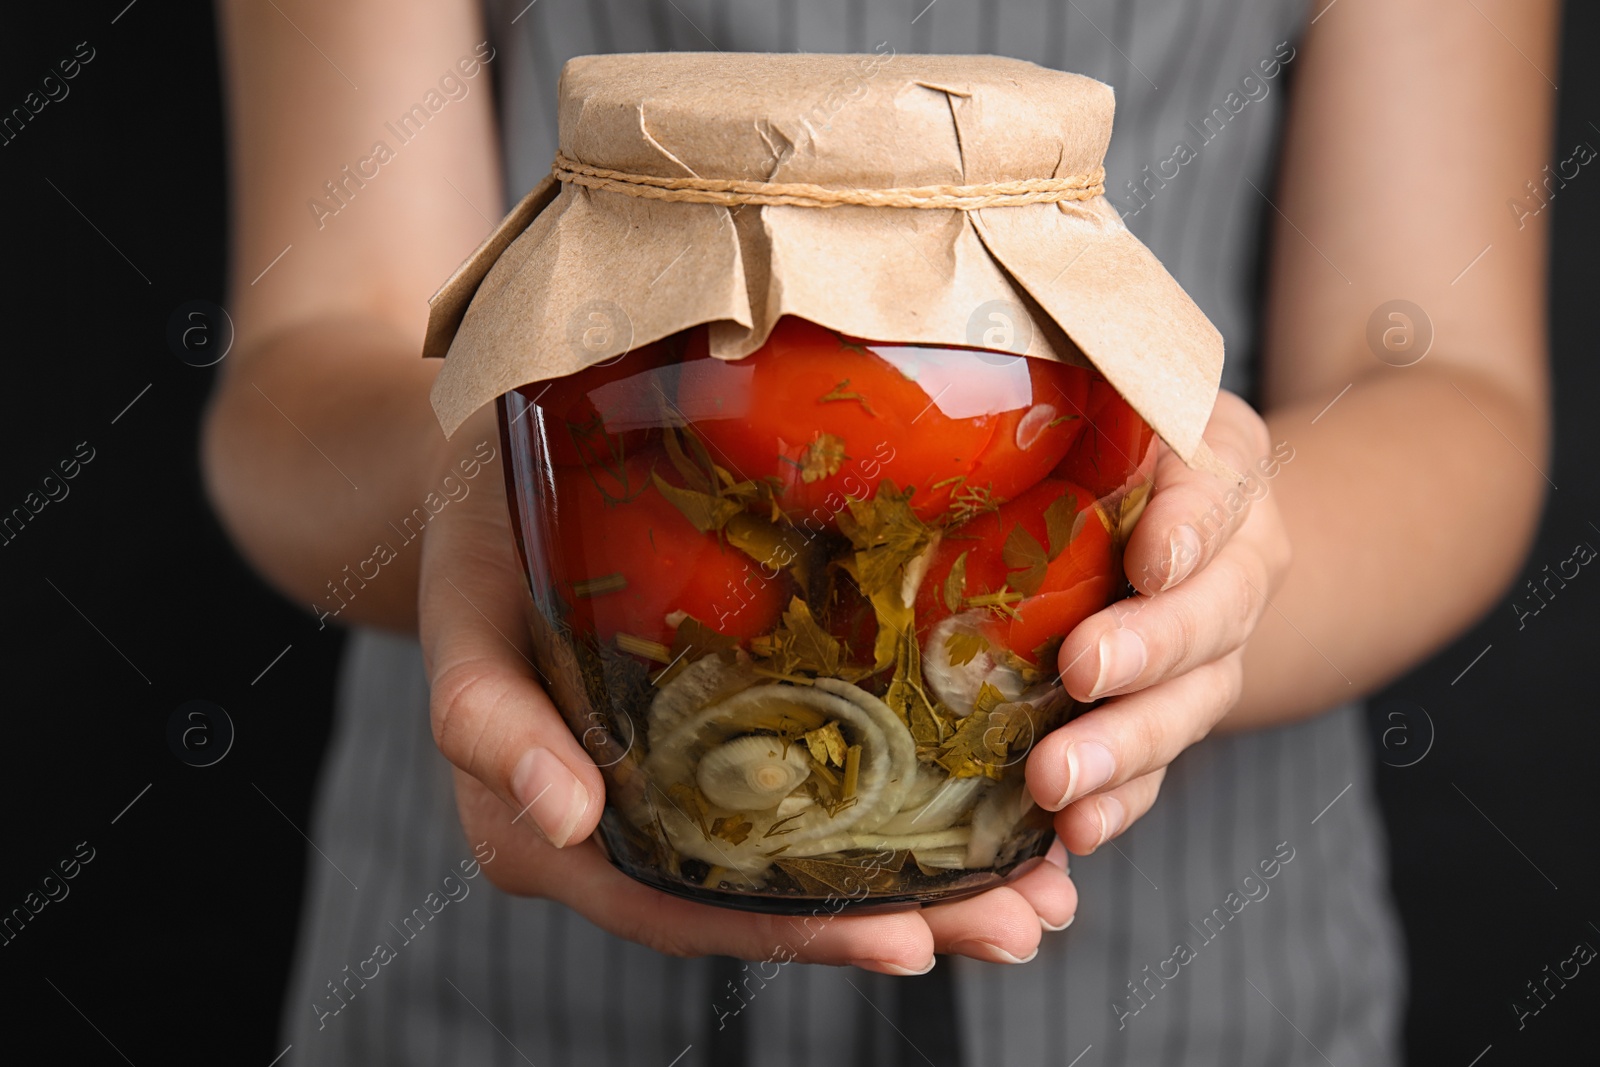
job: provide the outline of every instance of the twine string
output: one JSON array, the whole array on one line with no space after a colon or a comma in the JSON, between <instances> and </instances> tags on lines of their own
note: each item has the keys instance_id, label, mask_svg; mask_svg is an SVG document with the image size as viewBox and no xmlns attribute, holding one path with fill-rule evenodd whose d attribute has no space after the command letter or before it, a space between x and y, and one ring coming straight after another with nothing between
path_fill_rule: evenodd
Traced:
<instances>
[{"instance_id":1,"label":"twine string","mask_svg":"<svg viewBox=\"0 0 1600 1067\"><path fill-rule=\"evenodd\" d=\"M965 185L946 185L877 189L841 189L807 183L787 183L689 177L666 178L591 166L571 160L558 152L551 172L558 181L639 198L730 206L744 205L817 207L858 206L972 211L985 208L1089 200L1104 194L1104 167L1097 167L1088 174Z\"/></svg>"}]
</instances>

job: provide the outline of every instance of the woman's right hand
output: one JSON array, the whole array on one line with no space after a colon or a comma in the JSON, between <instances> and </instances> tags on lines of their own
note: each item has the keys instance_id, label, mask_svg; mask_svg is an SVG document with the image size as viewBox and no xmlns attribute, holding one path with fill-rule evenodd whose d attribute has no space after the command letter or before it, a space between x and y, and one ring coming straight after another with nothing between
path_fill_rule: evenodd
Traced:
<instances>
[{"instance_id":1,"label":"woman's right hand","mask_svg":"<svg viewBox=\"0 0 1600 1067\"><path fill-rule=\"evenodd\" d=\"M611 933L676 956L726 955L745 959L847 964L889 974L919 974L932 966L935 951L998 962L1018 962L1033 957L1045 929L1059 929L1075 915L1078 895L1065 871L1065 852L1057 844L1047 860L1007 885L958 902L871 916L840 914L821 922L729 910L682 899L638 883L612 866L593 837L605 802L602 776L537 681L527 629L530 602L510 523L498 456L483 473L477 491L443 509L427 528L423 541L419 590L419 628L431 686L433 736L456 770L458 810L469 843L489 842L494 858L483 866L493 884L510 893L555 899ZM498 440L493 411L485 408L457 433L456 440Z\"/></svg>"}]
</instances>

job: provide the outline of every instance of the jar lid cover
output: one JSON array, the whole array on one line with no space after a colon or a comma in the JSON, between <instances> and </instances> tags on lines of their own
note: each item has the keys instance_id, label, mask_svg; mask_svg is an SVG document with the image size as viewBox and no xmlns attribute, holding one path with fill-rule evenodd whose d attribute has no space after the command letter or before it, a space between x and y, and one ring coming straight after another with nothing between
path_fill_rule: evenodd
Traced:
<instances>
[{"instance_id":1,"label":"jar lid cover","mask_svg":"<svg viewBox=\"0 0 1600 1067\"><path fill-rule=\"evenodd\" d=\"M997 56L903 56L887 51L864 55L654 53L579 57L564 67L559 90L559 151L556 172L533 189L433 297L424 356L450 355L433 388L433 405L447 435L495 396L530 382L565 375L692 326L708 322L711 355L734 360L759 348L781 315L796 315L851 335L879 340L993 348L1096 367L1186 462L1224 471L1200 439L1216 395L1223 360L1222 336L1105 200L1101 165L1112 130L1113 91L1099 81Z\"/></svg>"}]
</instances>

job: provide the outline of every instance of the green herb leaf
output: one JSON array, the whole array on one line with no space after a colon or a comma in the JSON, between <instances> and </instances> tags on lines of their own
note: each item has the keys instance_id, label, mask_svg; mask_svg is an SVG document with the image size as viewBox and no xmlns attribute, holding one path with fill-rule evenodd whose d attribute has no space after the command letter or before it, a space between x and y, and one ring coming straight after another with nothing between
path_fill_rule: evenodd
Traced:
<instances>
[{"instance_id":1,"label":"green herb leaf","mask_svg":"<svg viewBox=\"0 0 1600 1067\"><path fill-rule=\"evenodd\" d=\"M846 391L851 382L848 378L837 383L831 391L819 397L818 402L822 403L844 401L858 401L866 413L875 417L876 413L871 407L864 395L858 392Z\"/></svg>"},{"instance_id":2,"label":"green herb leaf","mask_svg":"<svg viewBox=\"0 0 1600 1067\"><path fill-rule=\"evenodd\" d=\"M941 745L948 733L944 719L930 707L922 702L915 702L908 709L909 725L913 738L919 750L926 750Z\"/></svg>"},{"instance_id":3,"label":"green herb leaf","mask_svg":"<svg viewBox=\"0 0 1600 1067\"><path fill-rule=\"evenodd\" d=\"M1002 557L1009 571L1008 583L1027 597L1037 592L1043 582L1049 562L1044 546L1019 523L1009 533L1002 549Z\"/></svg>"},{"instance_id":4,"label":"green herb leaf","mask_svg":"<svg viewBox=\"0 0 1600 1067\"><path fill-rule=\"evenodd\" d=\"M836 721L830 721L822 727L805 733L801 739L806 745L813 759L820 763L837 767L844 767L848 746Z\"/></svg>"},{"instance_id":5,"label":"green herb leaf","mask_svg":"<svg viewBox=\"0 0 1600 1067\"><path fill-rule=\"evenodd\" d=\"M964 522L980 514L998 510L1003 500L995 498L991 486L964 485L952 494L949 521L951 525Z\"/></svg>"},{"instance_id":6,"label":"green herb leaf","mask_svg":"<svg viewBox=\"0 0 1600 1067\"><path fill-rule=\"evenodd\" d=\"M989 608L999 617L1016 619L1021 617L1013 606L1024 599L1023 593L1002 586L1001 590L991 593L968 597L965 604L970 608Z\"/></svg>"},{"instance_id":7,"label":"green herb leaf","mask_svg":"<svg viewBox=\"0 0 1600 1067\"><path fill-rule=\"evenodd\" d=\"M1031 743L1034 728L1032 706L1024 702L1007 702L1003 693L985 682L981 687L972 712L960 721L954 733L944 744L934 761L956 778L983 776L998 780L1003 776L1008 755L1018 742Z\"/></svg>"},{"instance_id":8,"label":"green herb leaf","mask_svg":"<svg viewBox=\"0 0 1600 1067\"><path fill-rule=\"evenodd\" d=\"M803 809L772 823L763 835L763 839L795 832L800 827L788 825L806 814L806 810Z\"/></svg>"},{"instance_id":9,"label":"green herb leaf","mask_svg":"<svg viewBox=\"0 0 1600 1067\"><path fill-rule=\"evenodd\" d=\"M739 640L735 637L724 635L693 617L685 615L676 627L670 652L675 671L712 653L722 656L724 662L732 662L734 650L739 647ZM670 679L657 679L658 686Z\"/></svg>"},{"instance_id":10,"label":"green herb leaf","mask_svg":"<svg viewBox=\"0 0 1600 1067\"><path fill-rule=\"evenodd\" d=\"M737 500L722 497L706 492L676 487L666 482L657 472L652 472L652 479L659 492L669 501L701 532L710 532L722 529L731 517L742 512L743 508Z\"/></svg>"},{"instance_id":11,"label":"green herb leaf","mask_svg":"<svg viewBox=\"0 0 1600 1067\"><path fill-rule=\"evenodd\" d=\"M909 501L915 490L899 491L893 482L884 479L872 500L848 500L846 510L837 516L838 526L856 549L852 574L864 594L871 599L876 592L890 587L899 590L904 565L923 551L930 539L931 531L910 507Z\"/></svg>"},{"instance_id":12,"label":"green herb leaf","mask_svg":"<svg viewBox=\"0 0 1600 1067\"><path fill-rule=\"evenodd\" d=\"M945 580L943 588L943 600L946 607L952 614L961 611L965 595L967 551L963 551L955 560Z\"/></svg>"},{"instance_id":13,"label":"green herb leaf","mask_svg":"<svg viewBox=\"0 0 1600 1067\"><path fill-rule=\"evenodd\" d=\"M1133 488L1121 501L1114 537L1119 548L1125 545L1149 498L1151 485L1147 482Z\"/></svg>"},{"instance_id":14,"label":"green herb leaf","mask_svg":"<svg viewBox=\"0 0 1600 1067\"><path fill-rule=\"evenodd\" d=\"M706 817L710 812L706 801L698 789L690 785L680 782L670 786L665 790L667 799L685 816L695 822L704 837L709 840L712 833L706 822Z\"/></svg>"},{"instance_id":15,"label":"green herb leaf","mask_svg":"<svg viewBox=\"0 0 1600 1067\"><path fill-rule=\"evenodd\" d=\"M710 456L703 441L692 429L685 427L683 432L688 444L688 449L695 463L705 472L712 487L716 487L720 481L731 481L726 472L717 466Z\"/></svg>"},{"instance_id":16,"label":"green herb leaf","mask_svg":"<svg viewBox=\"0 0 1600 1067\"><path fill-rule=\"evenodd\" d=\"M1006 701L1004 695L997 687L987 682L981 684L979 692L974 701L973 714L986 714L998 707Z\"/></svg>"},{"instance_id":17,"label":"green herb leaf","mask_svg":"<svg viewBox=\"0 0 1600 1067\"><path fill-rule=\"evenodd\" d=\"M784 612L784 624L791 638L791 648L798 658L800 666L809 668L821 674L836 674L842 661L841 643L817 623L805 602L792 597L790 607Z\"/></svg>"},{"instance_id":18,"label":"green herb leaf","mask_svg":"<svg viewBox=\"0 0 1600 1067\"><path fill-rule=\"evenodd\" d=\"M882 699L908 727L915 729L917 723L934 714L933 704L924 688L921 661L921 652L912 623L912 611L907 607L904 617L904 626L893 633L892 660L894 664L894 673Z\"/></svg>"},{"instance_id":19,"label":"green herb leaf","mask_svg":"<svg viewBox=\"0 0 1600 1067\"><path fill-rule=\"evenodd\" d=\"M807 545L806 539L800 531L790 526L783 526L740 510L729 516L722 528L727 542L764 566L763 577L775 578L780 570L792 567L801 561Z\"/></svg>"},{"instance_id":20,"label":"green herb leaf","mask_svg":"<svg viewBox=\"0 0 1600 1067\"><path fill-rule=\"evenodd\" d=\"M734 845L742 844L749 835L753 829L753 825L744 815L734 815L726 817L719 817L712 822L710 829L711 835L721 838Z\"/></svg>"},{"instance_id":21,"label":"green herb leaf","mask_svg":"<svg viewBox=\"0 0 1600 1067\"><path fill-rule=\"evenodd\" d=\"M1032 650L1033 663L1053 669L1057 661L1060 649L1064 641L1064 635L1058 635L1046 639Z\"/></svg>"},{"instance_id":22,"label":"green herb leaf","mask_svg":"<svg viewBox=\"0 0 1600 1067\"><path fill-rule=\"evenodd\" d=\"M704 469L697 465L684 451L679 438L678 430L669 424L663 434L663 442L672 464L690 488L709 494L714 488L713 484Z\"/></svg>"},{"instance_id":23,"label":"green herb leaf","mask_svg":"<svg viewBox=\"0 0 1600 1067\"><path fill-rule=\"evenodd\" d=\"M1048 559L1053 562L1071 542L1076 532L1078 515L1076 494L1066 493L1052 502L1045 510L1043 515L1046 525L1049 548Z\"/></svg>"},{"instance_id":24,"label":"green herb leaf","mask_svg":"<svg viewBox=\"0 0 1600 1067\"><path fill-rule=\"evenodd\" d=\"M944 644L951 666L963 666L969 663L981 652L987 651L990 643L980 634L958 631L950 634Z\"/></svg>"},{"instance_id":25,"label":"green herb leaf","mask_svg":"<svg viewBox=\"0 0 1600 1067\"><path fill-rule=\"evenodd\" d=\"M800 462L802 482L809 484L834 475L839 471L848 457L845 450L845 442L838 436L821 431L807 447Z\"/></svg>"},{"instance_id":26,"label":"green herb leaf","mask_svg":"<svg viewBox=\"0 0 1600 1067\"><path fill-rule=\"evenodd\" d=\"M834 677L849 677L853 672L847 667L841 642L817 623L805 601L795 597L783 614L782 625L765 637L752 641L751 647L757 654L770 657L779 673L792 674L801 671Z\"/></svg>"},{"instance_id":27,"label":"green herb leaf","mask_svg":"<svg viewBox=\"0 0 1600 1067\"><path fill-rule=\"evenodd\" d=\"M890 892L901 885L900 869L906 853L901 852L887 866L871 855L855 860L833 860L802 858L779 859L774 864L812 896L860 895L864 886L868 892Z\"/></svg>"}]
</instances>

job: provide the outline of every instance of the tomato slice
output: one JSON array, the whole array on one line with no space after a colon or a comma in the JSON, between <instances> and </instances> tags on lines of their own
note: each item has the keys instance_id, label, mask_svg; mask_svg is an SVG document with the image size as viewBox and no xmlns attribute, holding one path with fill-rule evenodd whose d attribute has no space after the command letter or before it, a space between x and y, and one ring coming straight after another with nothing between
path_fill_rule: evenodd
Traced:
<instances>
[{"instance_id":1,"label":"tomato slice","mask_svg":"<svg viewBox=\"0 0 1600 1067\"><path fill-rule=\"evenodd\" d=\"M711 359L702 329L692 338L678 388L679 413L706 442L712 455L741 478L768 479L777 487L779 503L797 521L830 526L848 498L871 498L884 480L915 489L911 507L926 521L947 521L988 500L1010 498L1036 483L1058 464L1082 432L1084 419L1072 417L1088 398L1090 372L1046 361L961 349L854 341L805 320L784 318L759 350L736 362Z\"/></svg>"},{"instance_id":2,"label":"tomato slice","mask_svg":"<svg viewBox=\"0 0 1600 1067\"><path fill-rule=\"evenodd\" d=\"M1052 474L1086 487L1097 497L1106 496L1123 488L1139 477L1154 439L1153 431L1105 379L1097 379L1091 384L1088 404L1089 426Z\"/></svg>"},{"instance_id":3,"label":"tomato slice","mask_svg":"<svg viewBox=\"0 0 1600 1067\"><path fill-rule=\"evenodd\" d=\"M1036 662L1037 651L1048 641L1061 636L1108 603L1114 587L1111 537L1093 506L1096 496L1086 488L1052 477L998 508L945 530L918 594L915 610L919 632L925 633L944 617L971 608L970 599L1029 584L1029 559L1045 565L1032 594L1009 604L1010 611L994 610L988 628L989 636L1029 662ZM1051 541L1047 512L1057 500L1071 496L1076 533L1053 559L1048 559ZM964 582L947 593L946 585L957 560L963 559ZM951 594L960 597L953 612L946 596ZM1007 544L1014 546L1008 560Z\"/></svg>"},{"instance_id":4,"label":"tomato slice","mask_svg":"<svg viewBox=\"0 0 1600 1067\"><path fill-rule=\"evenodd\" d=\"M789 578L784 572L769 578L757 562L712 534L699 532L651 481L652 468L669 475L672 466L659 446L651 446L614 469L593 471L582 467L558 467L554 470L556 547L552 563L557 589L571 606L575 625L606 642L621 632L670 646L676 629L667 617L680 610L722 634L745 639L772 631L789 596Z\"/></svg>"},{"instance_id":5,"label":"tomato slice","mask_svg":"<svg viewBox=\"0 0 1600 1067\"><path fill-rule=\"evenodd\" d=\"M518 391L542 410L551 458L556 465L571 466L614 462L644 447L656 433L654 428L661 423L660 406L654 392L655 379L643 375L674 362L682 345L672 340L649 344L566 377L522 386Z\"/></svg>"}]
</instances>

